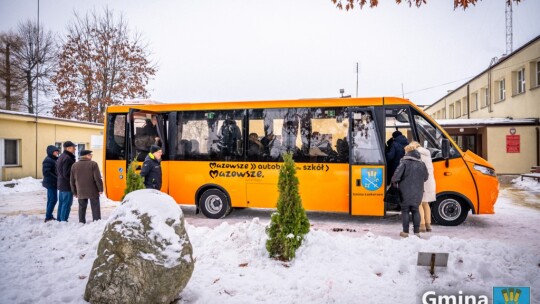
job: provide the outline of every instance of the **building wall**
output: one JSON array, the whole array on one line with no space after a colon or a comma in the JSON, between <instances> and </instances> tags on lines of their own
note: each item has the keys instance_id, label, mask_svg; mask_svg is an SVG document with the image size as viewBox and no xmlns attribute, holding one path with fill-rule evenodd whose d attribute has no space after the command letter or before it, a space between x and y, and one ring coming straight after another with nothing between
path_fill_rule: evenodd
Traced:
<instances>
[{"instance_id":1,"label":"building wall","mask_svg":"<svg viewBox=\"0 0 540 304\"><path fill-rule=\"evenodd\" d=\"M37 178L42 178L42 162L46 155L46 146L53 145L57 142L62 143L69 140L75 143L85 144L85 148L93 151L93 160L97 162L101 170L103 155L103 151L102 147L96 148L91 148L91 140L92 136L102 136L103 132L103 126L98 124L90 124L44 118L38 118L38 135L36 144L36 127L35 118L29 116L8 114L0 113L0 139L15 139L19 140L19 166L3 166L1 169L1 180L5 181L29 176Z\"/></svg>"},{"instance_id":2,"label":"building wall","mask_svg":"<svg viewBox=\"0 0 540 304\"><path fill-rule=\"evenodd\" d=\"M507 153L506 146L506 136L511 134L509 133L510 126L500 126L487 128L487 150L488 152L487 159L495 168L497 174L518 174L526 172L530 172L531 166L536 163L537 151L536 126L516 126L516 135L520 135L520 153Z\"/></svg>"},{"instance_id":3,"label":"building wall","mask_svg":"<svg viewBox=\"0 0 540 304\"><path fill-rule=\"evenodd\" d=\"M479 75L424 110L426 113L437 119L474 119L505 118L520 119L529 118L536 119L540 118L540 38L537 37L527 44ZM497 126L487 124L482 127L482 147L481 156L494 165L498 174L529 172L531 166L537 165L537 154L539 149L536 137L536 126L521 126L517 125ZM521 138L521 153L506 153L506 137L509 133L510 127L515 127ZM525 81L524 92L518 93L518 87L519 71L523 71ZM504 83L504 94L500 89L501 83Z\"/></svg>"},{"instance_id":4,"label":"building wall","mask_svg":"<svg viewBox=\"0 0 540 304\"><path fill-rule=\"evenodd\" d=\"M540 118L540 81L538 77L538 63L540 59L540 38L533 43L513 54L507 59L483 73L426 109L426 113L437 119L468 118L467 106L470 110L470 118L489 118L493 117L500 118L506 117L519 118ZM525 91L517 94L517 72L524 68L525 84ZM504 99L500 99L499 86L500 82L504 80L505 94ZM474 100L478 97L478 106L476 109ZM470 93L467 95L467 85ZM451 106L453 106L453 117L452 115ZM458 102L462 107L457 107ZM469 103L466 102L469 95ZM491 98L491 110L489 106Z\"/></svg>"}]
</instances>

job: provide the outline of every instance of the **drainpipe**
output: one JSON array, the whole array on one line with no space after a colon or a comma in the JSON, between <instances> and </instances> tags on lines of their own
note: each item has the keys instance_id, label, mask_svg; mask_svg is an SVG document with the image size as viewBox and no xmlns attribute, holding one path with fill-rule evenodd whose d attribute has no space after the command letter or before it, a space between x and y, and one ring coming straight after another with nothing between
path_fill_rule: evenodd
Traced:
<instances>
[{"instance_id":1,"label":"drainpipe","mask_svg":"<svg viewBox=\"0 0 540 304\"><path fill-rule=\"evenodd\" d=\"M540 128L538 127L536 127L536 139L537 145L536 143L537 150L537 154L536 165L539 166L540 166Z\"/></svg>"},{"instance_id":2,"label":"drainpipe","mask_svg":"<svg viewBox=\"0 0 540 304\"><path fill-rule=\"evenodd\" d=\"M470 87L468 86L470 86L468 83L467 88L467 102L466 100L467 104L467 118L470 119Z\"/></svg>"},{"instance_id":3,"label":"drainpipe","mask_svg":"<svg viewBox=\"0 0 540 304\"><path fill-rule=\"evenodd\" d=\"M491 60L488 73L488 111L489 113L493 112L492 107L492 66L496 64L498 60L498 58L497 57L493 57Z\"/></svg>"}]
</instances>

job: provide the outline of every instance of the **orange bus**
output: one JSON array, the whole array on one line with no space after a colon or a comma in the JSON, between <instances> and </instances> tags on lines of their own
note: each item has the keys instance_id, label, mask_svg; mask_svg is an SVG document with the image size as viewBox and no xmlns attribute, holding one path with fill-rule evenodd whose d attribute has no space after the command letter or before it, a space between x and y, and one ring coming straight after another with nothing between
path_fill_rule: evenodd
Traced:
<instances>
[{"instance_id":1,"label":"orange bus","mask_svg":"<svg viewBox=\"0 0 540 304\"><path fill-rule=\"evenodd\" d=\"M419 108L408 100L391 97L373 98L350 98L168 104L109 106L106 114L104 172L107 197L120 201L126 184L126 169L132 159L144 160L151 144L159 144L163 150L162 166L163 184L161 191L169 194L180 204L195 205L197 211L210 218L223 218L234 208L275 208L278 195L277 183L283 152L292 152L300 183L299 188L304 208L309 211L338 212L367 216L383 216L396 207L385 203L384 198L390 175L385 151L387 141L397 129L410 140L415 140L431 151L437 188L437 201L431 202L433 219L440 225L456 226L462 223L470 211L474 214L492 214L500 187L493 166L470 151L463 152L440 126ZM152 127L156 134L147 134Z\"/></svg>"}]
</instances>

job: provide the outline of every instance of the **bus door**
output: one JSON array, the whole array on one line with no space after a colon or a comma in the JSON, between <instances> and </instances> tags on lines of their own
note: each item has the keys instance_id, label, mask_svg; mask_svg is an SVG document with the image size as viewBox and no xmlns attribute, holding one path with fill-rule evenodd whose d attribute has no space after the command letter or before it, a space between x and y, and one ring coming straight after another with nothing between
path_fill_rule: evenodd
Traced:
<instances>
[{"instance_id":1,"label":"bus door","mask_svg":"<svg viewBox=\"0 0 540 304\"><path fill-rule=\"evenodd\" d=\"M383 152L377 119L373 107L368 108L356 108L350 109L349 122L349 158L350 162L349 171L349 212L351 215L384 216L385 212L384 196L385 190L385 176Z\"/></svg>"},{"instance_id":2,"label":"bus door","mask_svg":"<svg viewBox=\"0 0 540 304\"><path fill-rule=\"evenodd\" d=\"M152 145L160 146L163 152L162 159L167 158L167 137L165 123L166 118L165 115L166 114L131 108L129 111L127 122L127 138L128 156L126 166L127 169L132 160L136 160L142 164L149 152ZM163 183L162 182L162 191L167 192L168 180L167 162L161 162ZM140 170L140 166L137 170Z\"/></svg>"}]
</instances>

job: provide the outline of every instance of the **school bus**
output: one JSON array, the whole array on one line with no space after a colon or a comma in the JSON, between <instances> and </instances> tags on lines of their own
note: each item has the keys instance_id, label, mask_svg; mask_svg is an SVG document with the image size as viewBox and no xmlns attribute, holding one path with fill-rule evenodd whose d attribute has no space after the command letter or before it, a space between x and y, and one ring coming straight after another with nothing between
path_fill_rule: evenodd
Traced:
<instances>
[{"instance_id":1,"label":"school bus","mask_svg":"<svg viewBox=\"0 0 540 304\"><path fill-rule=\"evenodd\" d=\"M166 104L109 106L106 113L104 138L106 150L103 167L107 197L120 201L126 185L126 170L132 159L144 160L151 144L159 144L163 150L162 162L163 184L161 191L169 194L180 204L195 205L197 211L210 218L223 218L234 208L275 208L278 196L277 183L283 153L291 152L296 165L302 203L306 211L335 212L366 216L383 216L397 207L384 202L385 190L390 181L389 163L395 160L388 159L385 152L387 142L397 129L410 140L415 140L431 151L436 182L437 200L431 203L433 219L440 225L455 226L462 223L469 214L493 214L499 186L493 165L470 151L462 151L445 131L430 117L408 100L392 97L349 98ZM148 134L152 126L156 134Z\"/></svg>"}]
</instances>

